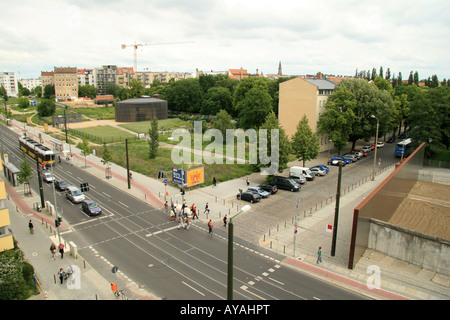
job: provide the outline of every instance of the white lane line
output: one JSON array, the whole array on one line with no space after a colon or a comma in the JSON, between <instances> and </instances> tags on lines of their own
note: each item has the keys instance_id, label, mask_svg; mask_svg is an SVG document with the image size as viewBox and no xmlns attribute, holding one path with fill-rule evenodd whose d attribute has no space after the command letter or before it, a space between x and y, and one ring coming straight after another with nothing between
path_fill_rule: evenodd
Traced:
<instances>
[{"instance_id":1,"label":"white lane line","mask_svg":"<svg viewBox=\"0 0 450 320\"><path fill-rule=\"evenodd\" d=\"M185 282L183 280L182 282L183 284L190 288L198 293L203 296L205 296L205 294L204 294L191 286Z\"/></svg>"},{"instance_id":2,"label":"white lane line","mask_svg":"<svg viewBox=\"0 0 450 320\"><path fill-rule=\"evenodd\" d=\"M178 228L178 226L172 226L174 227L170 227L162 230L155 231L157 232L150 233L144 236L148 237L162 233L168 231Z\"/></svg>"},{"instance_id":3,"label":"white lane line","mask_svg":"<svg viewBox=\"0 0 450 320\"><path fill-rule=\"evenodd\" d=\"M127 208L128 208L130 207L125 204L119 201L118 202L118 203Z\"/></svg>"}]
</instances>

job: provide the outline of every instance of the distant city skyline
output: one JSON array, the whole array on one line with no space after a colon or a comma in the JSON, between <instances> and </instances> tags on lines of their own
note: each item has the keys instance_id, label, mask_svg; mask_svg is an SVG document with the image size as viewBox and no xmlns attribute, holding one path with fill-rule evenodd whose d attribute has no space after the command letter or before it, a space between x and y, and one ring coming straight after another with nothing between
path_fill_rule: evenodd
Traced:
<instances>
[{"instance_id":1,"label":"distant city skyline","mask_svg":"<svg viewBox=\"0 0 450 320\"><path fill-rule=\"evenodd\" d=\"M39 78L41 71L51 71L55 67L99 68L103 65L134 67L133 44L149 44L174 43L165 45L141 46L137 49L137 71L148 71L188 72L245 68L250 73L277 74L280 60L284 75L301 75L318 73L353 76L356 70L390 69L392 74L402 73L403 79L409 76L410 71L417 71L421 80L437 74L440 81L450 77L450 39L449 3L443 1L413 2L404 0L368 2L351 0L333 1L271 1L199 0L187 1L163 0L70 1L46 1L38 2L23 0L2 7L0 47L0 71L17 72L19 78ZM129 46L122 50L122 44Z\"/></svg>"}]
</instances>

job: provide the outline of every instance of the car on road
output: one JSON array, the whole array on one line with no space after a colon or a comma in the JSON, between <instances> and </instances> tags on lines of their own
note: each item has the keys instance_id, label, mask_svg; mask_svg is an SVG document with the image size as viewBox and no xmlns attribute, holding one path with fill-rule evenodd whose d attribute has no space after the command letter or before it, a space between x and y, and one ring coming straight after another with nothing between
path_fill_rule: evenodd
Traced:
<instances>
[{"instance_id":1,"label":"car on road","mask_svg":"<svg viewBox=\"0 0 450 320\"><path fill-rule=\"evenodd\" d=\"M50 183L54 181L55 179L51 173L49 172L44 172L43 175L43 180L48 183Z\"/></svg>"},{"instance_id":2,"label":"car on road","mask_svg":"<svg viewBox=\"0 0 450 320\"><path fill-rule=\"evenodd\" d=\"M292 191L299 191L301 187L300 184L295 181L291 178L290 177L278 176L273 176L272 179L272 184L276 186L277 186L278 189L282 189Z\"/></svg>"},{"instance_id":3,"label":"car on road","mask_svg":"<svg viewBox=\"0 0 450 320\"><path fill-rule=\"evenodd\" d=\"M273 194L277 193L278 189L276 186L268 184L262 184L258 186L260 187L264 190L271 193L272 194Z\"/></svg>"},{"instance_id":4,"label":"car on road","mask_svg":"<svg viewBox=\"0 0 450 320\"><path fill-rule=\"evenodd\" d=\"M360 150L367 153L371 151L372 151L372 150L371 146L365 146Z\"/></svg>"},{"instance_id":5,"label":"car on road","mask_svg":"<svg viewBox=\"0 0 450 320\"><path fill-rule=\"evenodd\" d=\"M359 155L360 159L361 157L365 157L367 156L367 152L366 152L362 150L352 150L352 153Z\"/></svg>"},{"instance_id":6,"label":"car on road","mask_svg":"<svg viewBox=\"0 0 450 320\"><path fill-rule=\"evenodd\" d=\"M395 142L396 138L395 140L395 137L392 137L388 139L387 142L387 143L391 143Z\"/></svg>"},{"instance_id":7,"label":"car on road","mask_svg":"<svg viewBox=\"0 0 450 320\"><path fill-rule=\"evenodd\" d=\"M251 192L244 192L241 194L242 193L237 194L237 199L239 200L243 200L248 201L252 203L258 202L261 200L261 196L259 194Z\"/></svg>"},{"instance_id":8,"label":"car on road","mask_svg":"<svg viewBox=\"0 0 450 320\"><path fill-rule=\"evenodd\" d=\"M343 167L344 166L348 163L343 159L342 159L333 158L328 161L329 166L330 165L339 166L340 162L341 163Z\"/></svg>"},{"instance_id":9,"label":"car on road","mask_svg":"<svg viewBox=\"0 0 450 320\"><path fill-rule=\"evenodd\" d=\"M384 147L384 143L382 142L377 142L377 148L381 148Z\"/></svg>"},{"instance_id":10,"label":"car on road","mask_svg":"<svg viewBox=\"0 0 450 320\"><path fill-rule=\"evenodd\" d=\"M325 170L321 169L318 167L311 167L310 170L317 176L325 176L327 174Z\"/></svg>"},{"instance_id":11,"label":"car on road","mask_svg":"<svg viewBox=\"0 0 450 320\"><path fill-rule=\"evenodd\" d=\"M329 168L325 165L317 165L312 167L310 168L312 168L316 167L323 170L327 173L329 172Z\"/></svg>"},{"instance_id":12,"label":"car on road","mask_svg":"<svg viewBox=\"0 0 450 320\"><path fill-rule=\"evenodd\" d=\"M74 186L68 186L66 190L66 198L72 202L73 203L79 203L86 199L85 198L85 197L81 190Z\"/></svg>"},{"instance_id":13,"label":"car on road","mask_svg":"<svg viewBox=\"0 0 450 320\"><path fill-rule=\"evenodd\" d=\"M94 201L92 200L86 199L81 202L81 208L83 212L90 216L93 216L100 215L102 210L100 206Z\"/></svg>"},{"instance_id":14,"label":"car on road","mask_svg":"<svg viewBox=\"0 0 450 320\"><path fill-rule=\"evenodd\" d=\"M251 192L259 194L262 198L268 198L270 194L270 193L259 187L249 187L246 192Z\"/></svg>"},{"instance_id":15,"label":"car on road","mask_svg":"<svg viewBox=\"0 0 450 320\"><path fill-rule=\"evenodd\" d=\"M55 187L55 188L59 190L60 191L65 191L69 185L66 181L62 180L56 180L54 181Z\"/></svg>"},{"instance_id":16,"label":"car on road","mask_svg":"<svg viewBox=\"0 0 450 320\"><path fill-rule=\"evenodd\" d=\"M345 159L347 159L351 161L351 162L355 162L359 160L358 159L356 155L350 154L344 154L343 157Z\"/></svg>"},{"instance_id":17,"label":"car on road","mask_svg":"<svg viewBox=\"0 0 450 320\"><path fill-rule=\"evenodd\" d=\"M307 180L306 177L300 174L290 174L289 178L293 179L293 180L299 184L303 184L306 183Z\"/></svg>"}]
</instances>

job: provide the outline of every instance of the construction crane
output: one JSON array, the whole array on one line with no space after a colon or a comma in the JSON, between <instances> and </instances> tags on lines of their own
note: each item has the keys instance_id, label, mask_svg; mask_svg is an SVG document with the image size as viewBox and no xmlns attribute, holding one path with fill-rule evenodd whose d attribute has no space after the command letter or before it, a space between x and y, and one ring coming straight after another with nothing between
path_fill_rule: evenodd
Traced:
<instances>
[{"instance_id":1,"label":"construction crane","mask_svg":"<svg viewBox=\"0 0 450 320\"><path fill-rule=\"evenodd\" d=\"M191 43L194 41L186 41L184 42L176 42L158 43L151 43L145 44L147 43L141 44L139 44L135 42L135 44L131 45L127 45L123 44L122 43L121 48L124 49L128 47L133 47L134 49L134 73L136 78L137 68L137 48L143 46L163 45L176 44L187 43Z\"/></svg>"}]
</instances>

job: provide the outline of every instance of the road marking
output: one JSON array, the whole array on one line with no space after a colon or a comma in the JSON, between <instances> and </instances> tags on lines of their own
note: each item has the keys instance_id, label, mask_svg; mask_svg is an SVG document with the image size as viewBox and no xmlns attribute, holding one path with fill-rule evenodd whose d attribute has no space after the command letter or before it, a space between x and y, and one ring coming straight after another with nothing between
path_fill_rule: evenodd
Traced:
<instances>
[{"instance_id":1,"label":"road marking","mask_svg":"<svg viewBox=\"0 0 450 320\"><path fill-rule=\"evenodd\" d=\"M164 232L172 230L178 228L178 226L174 226L172 227L171 227L164 229L156 231L157 232L150 233L144 236L149 237L155 235L160 234Z\"/></svg>"},{"instance_id":2,"label":"road marking","mask_svg":"<svg viewBox=\"0 0 450 320\"><path fill-rule=\"evenodd\" d=\"M127 208L128 208L130 207L125 204L119 201L118 202L118 203Z\"/></svg>"},{"instance_id":3,"label":"road marking","mask_svg":"<svg viewBox=\"0 0 450 320\"><path fill-rule=\"evenodd\" d=\"M191 286L186 283L187 282L182 281L183 284L190 288L198 293L203 296L205 296L205 294L204 294Z\"/></svg>"},{"instance_id":4,"label":"road marking","mask_svg":"<svg viewBox=\"0 0 450 320\"><path fill-rule=\"evenodd\" d=\"M281 282L270 277L267 278L277 283L279 283L279 284L284 286L284 283Z\"/></svg>"}]
</instances>

